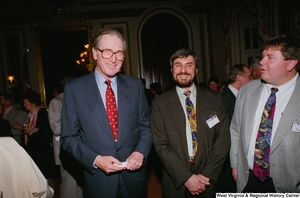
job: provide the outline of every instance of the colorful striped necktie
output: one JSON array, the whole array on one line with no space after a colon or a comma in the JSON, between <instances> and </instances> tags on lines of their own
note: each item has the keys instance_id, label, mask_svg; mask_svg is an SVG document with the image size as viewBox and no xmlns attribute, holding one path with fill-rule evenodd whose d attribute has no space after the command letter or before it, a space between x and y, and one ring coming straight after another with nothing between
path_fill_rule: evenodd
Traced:
<instances>
[{"instance_id":1,"label":"colorful striped necktie","mask_svg":"<svg viewBox=\"0 0 300 198\"><path fill-rule=\"evenodd\" d=\"M269 160L270 148L272 132L273 121L276 104L276 92L279 90L276 88L271 88L271 93L266 103L262 116L259 128L257 135L254 154L254 160L253 173L259 180L263 182L264 181L270 177L270 167Z\"/></svg>"},{"instance_id":2,"label":"colorful striped necktie","mask_svg":"<svg viewBox=\"0 0 300 198\"><path fill-rule=\"evenodd\" d=\"M113 91L111 87L111 82L110 80L106 80L105 83L107 84L106 95L106 112L110 126L110 127L112 131L115 142L117 142L118 134L118 113L117 109L115 96Z\"/></svg>"},{"instance_id":3,"label":"colorful striped necktie","mask_svg":"<svg viewBox=\"0 0 300 198\"><path fill-rule=\"evenodd\" d=\"M190 101L190 96L191 92L188 90L189 91L185 91L184 94L186 97L186 108L187 116L189 121L191 132L192 138L193 152L193 156L190 160L192 164L194 162L194 158L197 153L198 147L197 138L198 140L197 133L197 129L196 116L196 112L193 104L191 100Z\"/></svg>"}]
</instances>

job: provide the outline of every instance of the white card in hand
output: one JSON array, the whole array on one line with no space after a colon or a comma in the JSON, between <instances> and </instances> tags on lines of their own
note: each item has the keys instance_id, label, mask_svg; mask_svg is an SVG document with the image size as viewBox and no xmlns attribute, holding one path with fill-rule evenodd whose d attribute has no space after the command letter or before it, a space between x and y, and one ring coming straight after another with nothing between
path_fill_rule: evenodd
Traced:
<instances>
[{"instance_id":1,"label":"white card in hand","mask_svg":"<svg viewBox=\"0 0 300 198\"><path fill-rule=\"evenodd\" d=\"M127 163L128 162L122 162L121 165L116 164L114 163L115 166L120 167L126 167Z\"/></svg>"}]
</instances>

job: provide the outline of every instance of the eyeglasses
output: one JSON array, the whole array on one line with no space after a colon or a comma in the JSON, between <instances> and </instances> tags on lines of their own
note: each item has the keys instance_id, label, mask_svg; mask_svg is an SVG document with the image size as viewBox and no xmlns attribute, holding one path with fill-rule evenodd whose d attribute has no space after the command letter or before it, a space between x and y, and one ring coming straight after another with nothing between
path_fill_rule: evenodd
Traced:
<instances>
[{"instance_id":1,"label":"eyeglasses","mask_svg":"<svg viewBox=\"0 0 300 198\"><path fill-rule=\"evenodd\" d=\"M122 61L123 61L125 56L124 55L123 51L121 51L113 52L112 50L108 49L104 49L102 50L97 47L94 47L102 53L102 58L108 59L112 57L114 53L115 55L117 60Z\"/></svg>"}]
</instances>

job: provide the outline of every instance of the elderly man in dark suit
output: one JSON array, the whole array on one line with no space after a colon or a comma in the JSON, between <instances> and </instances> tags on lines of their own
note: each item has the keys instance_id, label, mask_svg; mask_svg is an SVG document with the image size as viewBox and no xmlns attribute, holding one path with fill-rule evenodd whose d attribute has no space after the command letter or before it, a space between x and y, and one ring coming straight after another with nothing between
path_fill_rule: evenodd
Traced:
<instances>
[{"instance_id":1,"label":"elderly man in dark suit","mask_svg":"<svg viewBox=\"0 0 300 198\"><path fill-rule=\"evenodd\" d=\"M225 107L220 94L195 85L194 80L198 70L199 61L197 55L192 51L188 49L180 49L173 54L170 59L171 71L176 84L175 88L155 98L152 103L151 123L153 134L155 148L159 156L164 167L162 179L163 198L204 197L215 197L215 188L224 162L228 153L230 145L229 124Z\"/></svg>"},{"instance_id":2,"label":"elderly man in dark suit","mask_svg":"<svg viewBox=\"0 0 300 198\"><path fill-rule=\"evenodd\" d=\"M96 61L96 67L94 73L67 82L64 92L62 114L62 124L61 141L63 149L75 157L84 168L84 188L85 196L91 198L111 198L122 197L127 198L131 197L142 198L147 196L147 171L145 167L147 157L150 151L153 142L150 125L150 113L144 91L140 79L118 73L121 67L125 57L126 43L122 36L117 30L111 29L102 29L93 39L93 47L92 49L93 57Z\"/></svg>"}]
</instances>

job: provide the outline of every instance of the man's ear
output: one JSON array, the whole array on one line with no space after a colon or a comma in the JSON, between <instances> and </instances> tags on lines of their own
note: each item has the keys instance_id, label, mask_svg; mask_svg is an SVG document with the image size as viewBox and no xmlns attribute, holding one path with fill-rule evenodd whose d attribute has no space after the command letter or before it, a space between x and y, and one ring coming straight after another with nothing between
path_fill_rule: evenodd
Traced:
<instances>
[{"instance_id":1,"label":"man's ear","mask_svg":"<svg viewBox=\"0 0 300 198\"><path fill-rule=\"evenodd\" d=\"M298 60L287 60L288 62L287 70L290 71L294 69L298 62Z\"/></svg>"},{"instance_id":2,"label":"man's ear","mask_svg":"<svg viewBox=\"0 0 300 198\"><path fill-rule=\"evenodd\" d=\"M239 73L236 77L236 81L240 82L242 77Z\"/></svg>"},{"instance_id":3,"label":"man's ear","mask_svg":"<svg viewBox=\"0 0 300 198\"><path fill-rule=\"evenodd\" d=\"M93 46L92 51L92 52L94 60L97 60L98 56L97 57L98 51L99 50L96 50Z\"/></svg>"}]
</instances>

